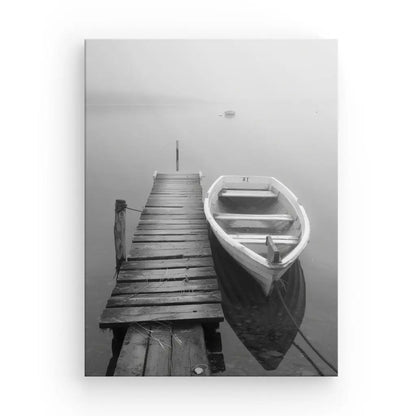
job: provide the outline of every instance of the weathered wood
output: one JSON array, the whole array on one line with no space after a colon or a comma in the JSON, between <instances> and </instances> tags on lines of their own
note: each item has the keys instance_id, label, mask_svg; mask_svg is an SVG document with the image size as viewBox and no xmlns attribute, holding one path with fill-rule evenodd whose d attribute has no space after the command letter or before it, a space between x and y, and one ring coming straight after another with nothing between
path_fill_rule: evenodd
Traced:
<instances>
[{"instance_id":1,"label":"weathered wood","mask_svg":"<svg viewBox=\"0 0 416 416\"><path fill-rule=\"evenodd\" d=\"M143 376L144 372L146 353L148 346L149 338L148 334L145 330L146 328L142 329L135 326L130 326L127 331L120 353L115 371L113 376Z\"/></svg>"},{"instance_id":2,"label":"weathered wood","mask_svg":"<svg viewBox=\"0 0 416 416\"><path fill-rule=\"evenodd\" d=\"M176 170L178 173L179 169L179 142L180 141L176 140Z\"/></svg>"},{"instance_id":3,"label":"weathered wood","mask_svg":"<svg viewBox=\"0 0 416 416\"><path fill-rule=\"evenodd\" d=\"M150 197L154 198L163 197L171 197L184 198L182 197L201 198L203 193L199 192L185 192L178 189L179 190L175 190L167 191L162 189L160 190L152 190Z\"/></svg>"},{"instance_id":4,"label":"weathered wood","mask_svg":"<svg viewBox=\"0 0 416 416\"><path fill-rule=\"evenodd\" d=\"M221 294L217 289L212 291L204 292L186 292L180 293L174 292L170 293L140 294L121 295L113 296L107 301L107 308L117 307L155 305L191 304L208 303L216 303L221 302Z\"/></svg>"},{"instance_id":5,"label":"weathered wood","mask_svg":"<svg viewBox=\"0 0 416 416\"><path fill-rule=\"evenodd\" d=\"M184 203L192 205L201 206L203 205L201 200L201 196L182 196L162 195L150 195L147 201L147 205L153 202L160 202L164 203L168 202L175 203Z\"/></svg>"},{"instance_id":6,"label":"weathered wood","mask_svg":"<svg viewBox=\"0 0 416 416\"><path fill-rule=\"evenodd\" d=\"M166 235L164 236L171 235L207 235L208 233L208 228L200 229L201 228L195 229L191 229L175 228L167 230L168 229L155 229L143 228L145 229L139 228L134 234L134 236L153 235Z\"/></svg>"},{"instance_id":7,"label":"weathered wood","mask_svg":"<svg viewBox=\"0 0 416 416\"><path fill-rule=\"evenodd\" d=\"M122 282L146 282L166 280L182 280L186 279L190 280L203 279L211 277L212 278L216 277L216 273L213 267L193 267L189 268L158 269L148 270L122 270L119 275L117 281Z\"/></svg>"},{"instance_id":8,"label":"weathered wood","mask_svg":"<svg viewBox=\"0 0 416 416\"><path fill-rule=\"evenodd\" d=\"M146 215L142 214L141 217L141 221L148 220L146 221L153 220L179 220L183 221L188 220L202 220L206 222L206 220L205 216L202 211L201 213L185 214L166 214L164 215L160 214L150 215L152 214Z\"/></svg>"},{"instance_id":9,"label":"weathered wood","mask_svg":"<svg viewBox=\"0 0 416 416\"><path fill-rule=\"evenodd\" d=\"M210 291L218 289L217 279L212 278L210 279L203 279L186 281L186 280L165 281L155 282L131 282L127 283L121 282L117 283L112 293L112 296L126 294L160 293L184 292L199 291Z\"/></svg>"},{"instance_id":10,"label":"weathered wood","mask_svg":"<svg viewBox=\"0 0 416 416\"><path fill-rule=\"evenodd\" d=\"M202 206L199 208L159 208L161 207L145 208L143 211L142 215L183 215L204 215L203 212L203 208Z\"/></svg>"},{"instance_id":11,"label":"weathered wood","mask_svg":"<svg viewBox=\"0 0 416 416\"><path fill-rule=\"evenodd\" d=\"M208 246L204 248L186 248L159 250L155 251L154 249L139 249L131 250L128 260L129 261L144 260L149 259L174 259L185 258L204 257L211 256L211 250Z\"/></svg>"},{"instance_id":12,"label":"weathered wood","mask_svg":"<svg viewBox=\"0 0 416 416\"><path fill-rule=\"evenodd\" d=\"M184 230L188 229L193 230L202 230L207 229L208 225L206 222L195 224L145 224L141 224L135 229L140 230L176 230L174 229Z\"/></svg>"},{"instance_id":13,"label":"weathered wood","mask_svg":"<svg viewBox=\"0 0 416 416\"><path fill-rule=\"evenodd\" d=\"M159 201L157 202L147 202L145 206L145 208L192 208L200 208L203 207L199 204L195 204L179 202L166 201L166 202Z\"/></svg>"},{"instance_id":14,"label":"weathered wood","mask_svg":"<svg viewBox=\"0 0 416 416\"><path fill-rule=\"evenodd\" d=\"M197 373L208 373L206 353L204 348L201 324L214 325L223 320L220 294L208 237L208 227L203 210L202 193L199 174L155 174L154 184L134 235L129 257L122 265L118 275L116 285L100 319L100 327L116 330L126 328L131 324L140 323L140 328L145 329L141 340L135 335L137 342L133 341L131 348L135 352L129 352L129 341L122 347L123 351L116 374L168 375L173 367L172 359L173 349L169 332L173 330L171 324L153 328L156 322L164 321L183 322L197 322L197 338L186 334L187 345L183 351L177 350L178 355L183 353L185 362L179 359L175 374L188 374L193 371L190 358L202 354L200 359L195 359L195 365L199 365ZM144 360L144 367L137 364L138 358L132 360L137 363L129 368L126 364L123 371L123 357L134 354ZM154 335L158 330L165 341L161 344ZM148 340L143 355L144 338ZM130 339L134 338L130 329Z\"/></svg>"},{"instance_id":15,"label":"weathered wood","mask_svg":"<svg viewBox=\"0 0 416 416\"><path fill-rule=\"evenodd\" d=\"M116 270L119 271L122 263L126 261L126 226L125 221L126 209L127 205L125 200L116 200L115 205L115 212L114 233L114 237L116 260Z\"/></svg>"},{"instance_id":16,"label":"weathered wood","mask_svg":"<svg viewBox=\"0 0 416 416\"><path fill-rule=\"evenodd\" d=\"M190 241L168 242L148 242L134 243L132 244L130 254L133 255L137 252L141 250L152 250L157 251L164 250L187 249L193 249L210 248L210 243L205 239L202 241Z\"/></svg>"},{"instance_id":17,"label":"weathered wood","mask_svg":"<svg viewBox=\"0 0 416 416\"><path fill-rule=\"evenodd\" d=\"M145 206L145 208L192 208L202 208L202 206L198 204L193 205L189 203L183 203L167 201L168 202L157 201L159 202L147 202Z\"/></svg>"},{"instance_id":18,"label":"weathered wood","mask_svg":"<svg viewBox=\"0 0 416 416\"><path fill-rule=\"evenodd\" d=\"M193 241L198 242L207 241L207 234L180 234L178 235L134 235L133 239L133 243L148 242L189 242Z\"/></svg>"},{"instance_id":19,"label":"weathered wood","mask_svg":"<svg viewBox=\"0 0 416 416\"><path fill-rule=\"evenodd\" d=\"M174 195L176 196L164 194L166 195L153 195L151 194L148 199L148 201L164 201L185 202L191 202L200 205L202 205L201 196L199 195L193 196L195 195L185 195L181 196L176 194Z\"/></svg>"},{"instance_id":20,"label":"weathered wood","mask_svg":"<svg viewBox=\"0 0 416 416\"><path fill-rule=\"evenodd\" d=\"M163 219L165 218L157 219L151 219L143 218L140 222L141 225L153 225L151 224L160 225L207 225L207 223L205 219Z\"/></svg>"},{"instance_id":21,"label":"weathered wood","mask_svg":"<svg viewBox=\"0 0 416 416\"><path fill-rule=\"evenodd\" d=\"M210 375L210 371L205 344L203 328L202 328L201 324L183 323L175 323L173 326L172 341L172 361L171 376L205 376Z\"/></svg>"},{"instance_id":22,"label":"weathered wood","mask_svg":"<svg viewBox=\"0 0 416 416\"><path fill-rule=\"evenodd\" d=\"M223 321L223 312L220 304L213 304L181 305L155 306L130 307L110 308L104 309L100 322L100 328L124 326L137 322L178 321L218 322Z\"/></svg>"},{"instance_id":23,"label":"weathered wood","mask_svg":"<svg viewBox=\"0 0 416 416\"><path fill-rule=\"evenodd\" d=\"M201 203L197 198L193 199L189 198L175 198L175 199L168 197L159 197L155 198L149 198L146 203L146 206L168 206L172 205L174 206L195 207L202 207Z\"/></svg>"},{"instance_id":24,"label":"weathered wood","mask_svg":"<svg viewBox=\"0 0 416 416\"><path fill-rule=\"evenodd\" d=\"M183 179L187 180L192 179L199 180L200 177L199 174L187 173L188 174L166 173L161 173L157 172L156 180L165 179L172 179L176 181Z\"/></svg>"},{"instance_id":25,"label":"weathered wood","mask_svg":"<svg viewBox=\"0 0 416 416\"><path fill-rule=\"evenodd\" d=\"M191 187L192 186L196 186L194 187L200 186L200 182L199 178L177 179L168 178L160 179L156 178L153 182L154 187L155 186L185 186L187 185Z\"/></svg>"},{"instance_id":26,"label":"weathered wood","mask_svg":"<svg viewBox=\"0 0 416 416\"><path fill-rule=\"evenodd\" d=\"M122 265L121 270L148 269L155 269L178 268L197 267L214 266L213 261L211 257L200 257L196 258L184 258L178 259L156 260L150 260L130 261L126 262Z\"/></svg>"},{"instance_id":27,"label":"weathered wood","mask_svg":"<svg viewBox=\"0 0 416 416\"><path fill-rule=\"evenodd\" d=\"M185 184L179 183L161 183L157 184L157 183L153 185L152 190L157 189L162 189L170 192L176 190L180 190L186 192L197 192L201 193L202 191L200 184L199 184L195 182L193 184L191 183L183 183Z\"/></svg>"},{"instance_id":28,"label":"weathered wood","mask_svg":"<svg viewBox=\"0 0 416 416\"><path fill-rule=\"evenodd\" d=\"M160 193L164 193L172 195L195 195L200 196L202 195L202 191L199 185L193 186L186 185L178 186L168 185L166 186L153 186L151 190L151 195Z\"/></svg>"},{"instance_id":29,"label":"weathered wood","mask_svg":"<svg viewBox=\"0 0 416 416\"><path fill-rule=\"evenodd\" d=\"M152 326L149 338L149 348L148 346L146 365L144 375L147 376L166 376L170 375L172 347L172 331L170 325L158 326Z\"/></svg>"},{"instance_id":30,"label":"weathered wood","mask_svg":"<svg viewBox=\"0 0 416 416\"><path fill-rule=\"evenodd\" d=\"M277 246L276 245L273 241L272 237L269 234L266 239L266 244L268 248L267 260L271 263L277 263L281 262L281 258L280 253Z\"/></svg>"}]
</instances>

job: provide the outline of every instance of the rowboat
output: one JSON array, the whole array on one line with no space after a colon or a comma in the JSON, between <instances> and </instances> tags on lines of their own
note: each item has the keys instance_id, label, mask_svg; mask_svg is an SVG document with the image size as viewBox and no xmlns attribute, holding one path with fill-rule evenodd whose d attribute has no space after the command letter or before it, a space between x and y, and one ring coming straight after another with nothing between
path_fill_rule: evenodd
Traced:
<instances>
[{"instance_id":1,"label":"rowboat","mask_svg":"<svg viewBox=\"0 0 416 416\"><path fill-rule=\"evenodd\" d=\"M278 281L295 261L308 244L310 236L310 226L307 214L295 195L283 184L273 177L228 175L219 177L212 185L208 191L204 204L204 211L212 231L224 249L246 270L253 276L260 285L267 297L272 290L274 282Z\"/></svg>"}]
</instances>

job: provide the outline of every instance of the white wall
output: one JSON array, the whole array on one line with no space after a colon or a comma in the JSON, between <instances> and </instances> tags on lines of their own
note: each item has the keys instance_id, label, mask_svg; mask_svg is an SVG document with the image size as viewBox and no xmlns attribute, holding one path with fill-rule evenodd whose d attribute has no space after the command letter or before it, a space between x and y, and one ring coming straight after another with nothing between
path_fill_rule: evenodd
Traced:
<instances>
[{"instance_id":1,"label":"white wall","mask_svg":"<svg viewBox=\"0 0 416 416\"><path fill-rule=\"evenodd\" d=\"M210 0L205 2L189 1L39 1L3 3L0 21L2 58L1 77L2 150L3 242L8 251L3 253L2 295L2 379L4 383L2 409L7 414L110 415L128 413L166 414L209 413L259 414L265 412L314 415L409 414L413 404L415 334L413 330L415 280L412 259L414 247L410 240L416 226L407 217L415 213L414 170L415 24L410 1L245 1ZM136 380L83 378L83 38L155 38L258 38L283 37L339 39L340 155L340 271L339 278L340 376L336 379L238 379L180 380L154 379Z\"/></svg>"}]
</instances>

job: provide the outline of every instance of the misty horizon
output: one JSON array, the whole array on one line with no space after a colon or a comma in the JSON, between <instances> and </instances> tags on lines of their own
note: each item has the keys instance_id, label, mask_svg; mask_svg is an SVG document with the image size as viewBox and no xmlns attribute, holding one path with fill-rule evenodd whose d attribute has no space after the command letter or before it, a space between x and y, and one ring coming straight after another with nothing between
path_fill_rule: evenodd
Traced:
<instances>
[{"instance_id":1,"label":"misty horizon","mask_svg":"<svg viewBox=\"0 0 416 416\"><path fill-rule=\"evenodd\" d=\"M336 79L336 41L326 40L316 40L312 42L294 40L238 41L228 40L224 41L208 40L203 41L147 40L124 41L116 40L87 40L86 44L87 52L87 71L86 105L169 105L195 103L205 104L247 102L315 102L336 104L336 89L332 88Z\"/></svg>"}]
</instances>

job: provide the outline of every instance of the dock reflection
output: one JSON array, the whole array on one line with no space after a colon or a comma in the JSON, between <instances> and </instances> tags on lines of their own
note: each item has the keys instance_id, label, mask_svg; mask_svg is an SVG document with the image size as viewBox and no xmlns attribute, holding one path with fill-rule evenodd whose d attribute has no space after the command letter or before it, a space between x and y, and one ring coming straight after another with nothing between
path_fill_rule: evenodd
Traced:
<instances>
[{"instance_id":1,"label":"dock reflection","mask_svg":"<svg viewBox=\"0 0 416 416\"><path fill-rule=\"evenodd\" d=\"M266 370L276 370L296 337L298 330L287 314L277 292L278 288L276 284L267 298L255 279L236 262L222 247L211 231L210 238L213 257L222 295L222 302L225 318L241 341L261 366ZM305 310L305 283L303 271L299 260L297 260L281 279L280 290L285 303L293 316L298 326L302 323Z\"/></svg>"}]
</instances>

